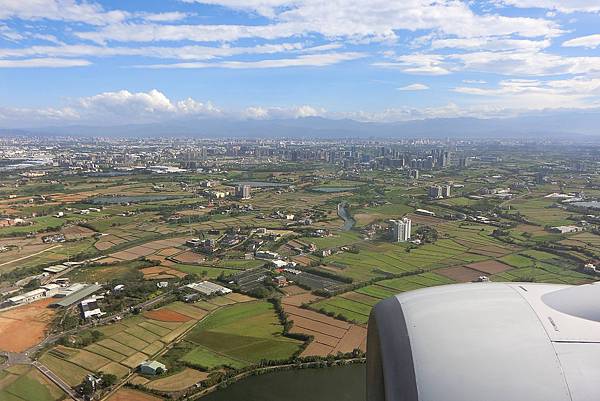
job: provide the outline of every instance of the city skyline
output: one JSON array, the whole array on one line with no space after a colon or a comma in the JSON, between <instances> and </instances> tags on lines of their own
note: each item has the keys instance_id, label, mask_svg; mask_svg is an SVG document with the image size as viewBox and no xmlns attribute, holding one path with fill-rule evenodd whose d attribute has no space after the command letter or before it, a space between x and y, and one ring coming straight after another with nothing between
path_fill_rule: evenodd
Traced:
<instances>
[{"instance_id":1,"label":"city skyline","mask_svg":"<svg viewBox=\"0 0 600 401\"><path fill-rule=\"evenodd\" d=\"M600 35L597 30L600 8L597 2L584 0L569 4L552 0L509 0L482 2L437 1L383 2L379 4L358 0L333 2L326 6L314 1L261 0L244 2L228 0L184 0L135 2L56 0L23 1L1 0L0 13L0 128L80 124L165 122L189 118L252 119L278 119L319 116L326 118L384 122L443 117L505 117L560 110L597 110L600 85Z\"/></svg>"}]
</instances>

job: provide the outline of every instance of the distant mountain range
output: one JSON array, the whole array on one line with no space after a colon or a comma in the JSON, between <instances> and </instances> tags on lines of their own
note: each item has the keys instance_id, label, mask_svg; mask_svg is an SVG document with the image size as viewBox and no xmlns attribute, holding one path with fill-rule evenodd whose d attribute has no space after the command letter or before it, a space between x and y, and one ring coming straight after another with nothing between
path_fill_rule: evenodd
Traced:
<instances>
[{"instance_id":1,"label":"distant mountain range","mask_svg":"<svg viewBox=\"0 0 600 401\"><path fill-rule=\"evenodd\" d=\"M24 129L1 129L0 134L36 135L128 137L265 137L312 138L425 137L438 138L453 137L467 138L504 137L508 138L531 137L567 137L573 139L573 135L579 137L600 136L600 109L591 111L572 111L550 112L534 115L505 118L441 118L384 123L364 122L347 119L331 119L319 117L312 117L292 119L254 120L242 120L219 118L210 119L178 120L158 123L105 126L72 125Z\"/></svg>"}]
</instances>

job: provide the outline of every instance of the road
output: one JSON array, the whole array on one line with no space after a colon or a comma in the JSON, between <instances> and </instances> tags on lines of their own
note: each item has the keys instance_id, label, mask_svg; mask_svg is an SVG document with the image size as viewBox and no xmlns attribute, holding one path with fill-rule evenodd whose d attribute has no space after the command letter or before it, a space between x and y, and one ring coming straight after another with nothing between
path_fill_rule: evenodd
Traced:
<instances>
[{"instance_id":1,"label":"road","mask_svg":"<svg viewBox=\"0 0 600 401\"><path fill-rule=\"evenodd\" d=\"M0 262L0 266L2 266L10 264L39 255L41 254L62 246L63 245L56 245L49 248L43 250L36 253L12 260L7 262L1 263Z\"/></svg>"},{"instance_id":2,"label":"road","mask_svg":"<svg viewBox=\"0 0 600 401\"><path fill-rule=\"evenodd\" d=\"M43 374L60 388L70 397L74 400L81 400L80 396L66 383L63 380L42 364L36 361L31 364L35 367Z\"/></svg>"}]
</instances>

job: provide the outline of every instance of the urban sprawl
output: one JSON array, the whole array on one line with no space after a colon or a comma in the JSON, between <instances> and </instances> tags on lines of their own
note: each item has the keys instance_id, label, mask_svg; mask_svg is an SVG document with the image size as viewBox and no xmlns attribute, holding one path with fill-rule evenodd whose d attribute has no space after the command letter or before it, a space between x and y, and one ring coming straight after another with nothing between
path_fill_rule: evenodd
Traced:
<instances>
[{"instance_id":1,"label":"urban sprawl","mask_svg":"<svg viewBox=\"0 0 600 401\"><path fill-rule=\"evenodd\" d=\"M511 281L574 284L593 282L600 273L600 144L547 140L436 140L424 138L398 140L184 139L142 139L1 137L0 142L0 400L51 400L193 400L255 374L299 368L316 368L365 362L368 316L374 304L399 292L452 283Z\"/></svg>"}]
</instances>

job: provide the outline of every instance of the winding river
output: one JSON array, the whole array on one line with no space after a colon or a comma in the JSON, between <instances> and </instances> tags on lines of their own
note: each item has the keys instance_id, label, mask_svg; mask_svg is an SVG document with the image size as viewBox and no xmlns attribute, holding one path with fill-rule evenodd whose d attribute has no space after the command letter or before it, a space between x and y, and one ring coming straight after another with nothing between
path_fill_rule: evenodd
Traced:
<instances>
[{"instance_id":1,"label":"winding river","mask_svg":"<svg viewBox=\"0 0 600 401\"><path fill-rule=\"evenodd\" d=\"M337 212L338 216L344 220L344 224L342 228L343 231L350 231L352 228L356 223L356 222L352 217L349 212L345 203L340 203L337 208Z\"/></svg>"}]
</instances>

